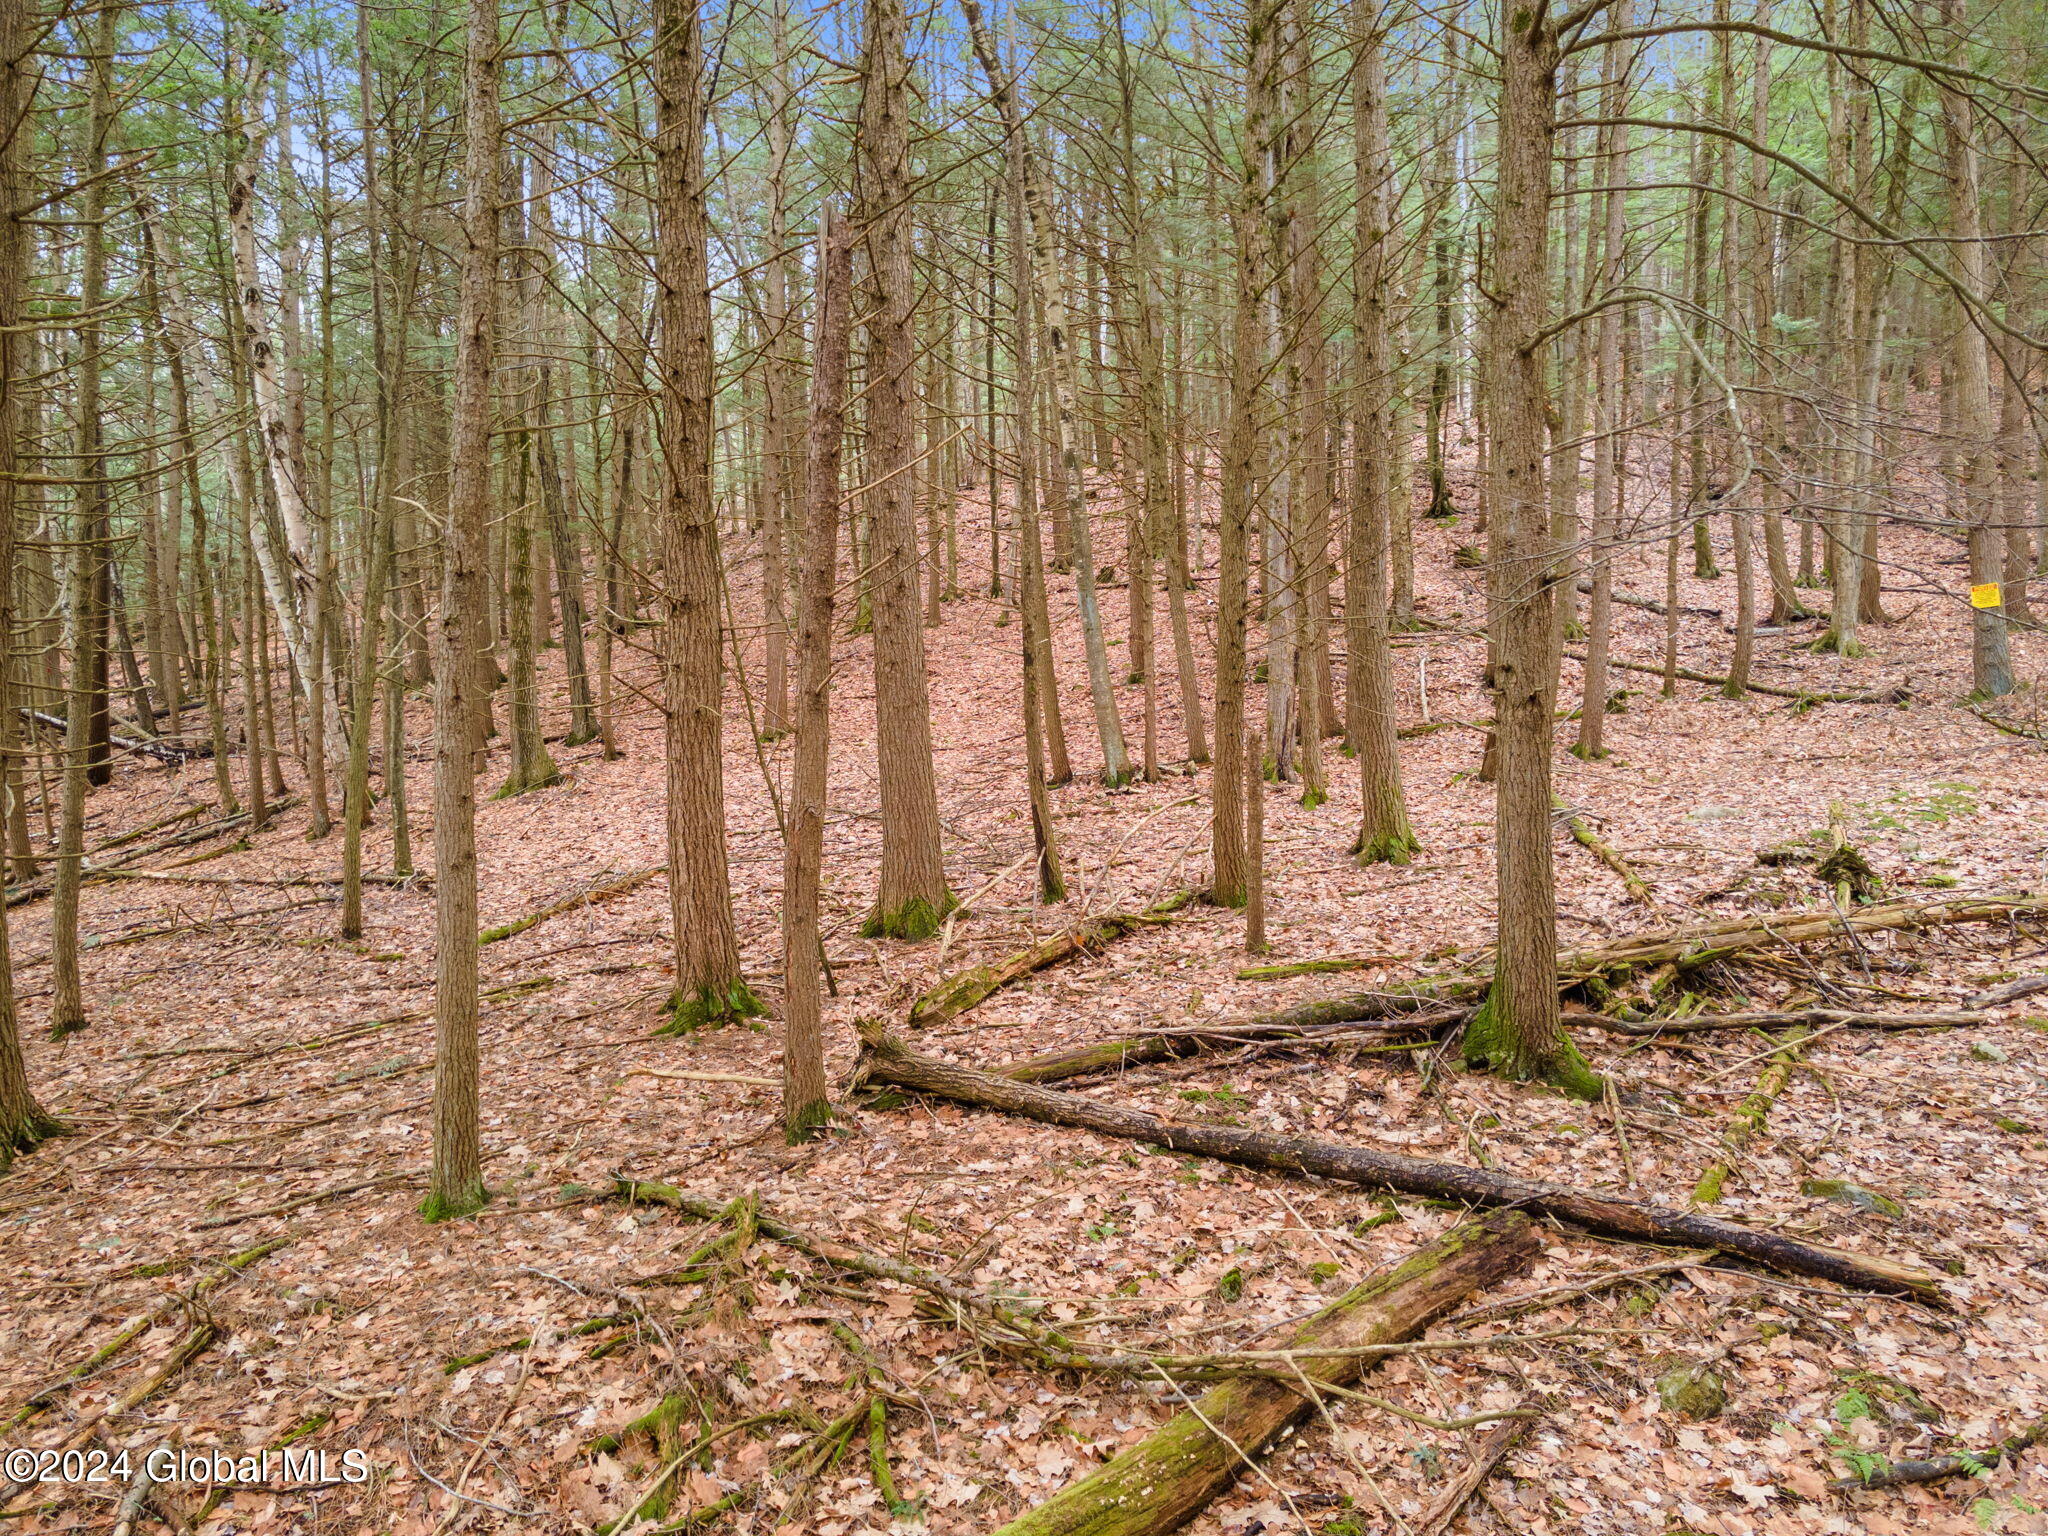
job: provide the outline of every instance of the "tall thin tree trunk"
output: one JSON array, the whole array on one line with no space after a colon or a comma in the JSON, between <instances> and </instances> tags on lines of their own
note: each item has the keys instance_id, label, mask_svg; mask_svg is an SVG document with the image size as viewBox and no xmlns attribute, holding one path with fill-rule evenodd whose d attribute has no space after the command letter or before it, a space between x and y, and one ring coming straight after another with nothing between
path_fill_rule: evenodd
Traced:
<instances>
[{"instance_id":1,"label":"tall thin tree trunk","mask_svg":"<svg viewBox=\"0 0 2048 1536\"><path fill-rule=\"evenodd\" d=\"M462 1216L482 1207L488 1197L482 1178L478 1024L478 904L475 823L475 754L478 742L480 672L470 653L485 637L484 548L491 493L492 386L499 249L500 27L498 0L466 0L463 77L463 211L450 461L449 511L443 540L440 609L434 620L435 1065L433 1095L433 1157L423 1214L430 1222Z\"/></svg>"},{"instance_id":2,"label":"tall thin tree trunk","mask_svg":"<svg viewBox=\"0 0 2048 1536\"><path fill-rule=\"evenodd\" d=\"M1393 454L1393 358L1388 323L1392 190L1382 33L1374 0L1353 0L1351 12L1356 250L1352 325L1356 341L1353 475L1346 555L1346 735L1359 764L1362 802L1360 828L1354 851L1361 865L1408 863L1419 848L1407 812L1399 758L1387 615L1387 557L1391 520L1391 458Z\"/></svg>"},{"instance_id":3,"label":"tall thin tree trunk","mask_svg":"<svg viewBox=\"0 0 2048 1536\"><path fill-rule=\"evenodd\" d=\"M764 1010L742 977L728 871L723 774L721 560L711 480L714 371L703 133L705 80L698 0L657 0L655 85L660 113L656 146L657 220L656 272L661 316L662 488L660 517L667 616L661 645L667 712L667 829L670 895L676 970L669 1029L683 1031L758 1015Z\"/></svg>"},{"instance_id":4,"label":"tall thin tree trunk","mask_svg":"<svg viewBox=\"0 0 2048 1536\"><path fill-rule=\"evenodd\" d=\"M1541 335L1549 297L1549 205L1559 49L1554 16L1524 9L1502 24L1498 171L1484 364L1489 446L1489 605L1498 761L1496 786L1497 958L1494 984L1465 1032L1465 1058L1517 1078L1542 1078L1581 1098L1599 1095L1601 1086L1562 1030L1557 986L1555 884L1551 830L1551 756L1557 649L1545 462L1547 408Z\"/></svg>"},{"instance_id":5,"label":"tall thin tree trunk","mask_svg":"<svg viewBox=\"0 0 2048 1536\"><path fill-rule=\"evenodd\" d=\"M820 992L821 946L819 907L830 749L830 696L834 594L837 582L840 476L852 303L852 241L828 202L820 217L817 306L808 447L807 493L800 546L793 764L783 882L784 1013L783 1114L785 1134L791 1143L810 1139L829 1116Z\"/></svg>"}]
</instances>

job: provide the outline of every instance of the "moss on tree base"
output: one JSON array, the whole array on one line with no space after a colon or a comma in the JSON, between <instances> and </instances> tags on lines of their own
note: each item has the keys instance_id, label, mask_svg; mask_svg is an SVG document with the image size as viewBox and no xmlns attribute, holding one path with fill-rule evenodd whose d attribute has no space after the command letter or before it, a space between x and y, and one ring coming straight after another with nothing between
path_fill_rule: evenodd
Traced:
<instances>
[{"instance_id":1,"label":"moss on tree base","mask_svg":"<svg viewBox=\"0 0 2048 1536\"><path fill-rule=\"evenodd\" d=\"M53 1019L48 1029L47 1038L52 1041L59 1041L88 1028L88 1021L81 1017L74 1019Z\"/></svg>"},{"instance_id":2,"label":"moss on tree base","mask_svg":"<svg viewBox=\"0 0 2048 1536\"><path fill-rule=\"evenodd\" d=\"M31 1152L48 1140L71 1133L73 1127L57 1117L49 1114L31 1102L24 1110L11 1113L0 1113L0 1171L5 1171L10 1165L14 1155Z\"/></svg>"},{"instance_id":3,"label":"moss on tree base","mask_svg":"<svg viewBox=\"0 0 2048 1536\"><path fill-rule=\"evenodd\" d=\"M1383 863L1399 866L1409 866L1421 846L1418 839L1404 826L1398 830L1379 833L1354 845L1352 850L1357 864L1362 868Z\"/></svg>"},{"instance_id":4,"label":"moss on tree base","mask_svg":"<svg viewBox=\"0 0 2048 1536\"><path fill-rule=\"evenodd\" d=\"M821 1139L835 1115L828 1100L820 1099L797 1107L785 1115L785 1135L788 1145L799 1145Z\"/></svg>"},{"instance_id":5,"label":"moss on tree base","mask_svg":"<svg viewBox=\"0 0 2048 1536\"><path fill-rule=\"evenodd\" d=\"M1816 654L1832 654L1853 659L1870 655L1869 649L1853 638L1844 638L1838 630L1831 626L1824 633L1810 644L1809 650Z\"/></svg>"},{"instance_id":6,"label":"moss on tree base","mask_svg":"<svg viewBox=\"0 0 2048 1536\"><path fill-rule=\"evenodd\" d=\"M544 758L544 765L530 775L510 777L491 797L497 801L512 798L526 793L555 786L564 782L564 776L551 759Z\"/></svg>"},{"instance_id":7,"label":"moss on tree base","mask_svg":"<svg viewBox=\"0 0 2048 1536\"><path fill-rule=\"evenodd\" d=\"M736 979L724 989L703 986L688 994L681 988L672 994L666 1009L667 1021L656 1033L660 1035L682 1035L766 1016L767 1009L743 979Z\"/></svg>"},{"instance_id":8,"label":"moss on tree base","mask_svg":"<svg viewBox=\"0 0 2048 1536\"><path fill-rule=\"evenodd\" d=\"M1590 1067L1566 1033L1559 1029L1556 1049L1547 1051L1531 1050L1501 1016L1496 1006L1496 992L1490 988L1487 998L1466 1024L1463 1043L1463 1059L1470 1068L1493 1071L1514 1081L1543 1083L1568 1096L1592 1102L1604 1096L1605 1080Z\"/></svg>"},{"instance_id":9,"label":"moss on tree base","mask_svg":"<svg viewBox=\"0 0 2048 1536\"><path fill-rule=\"evenodd\" d=\"M418 1207L422 1220L434 1223L466 1217L482 1209L489 1202L489 1193L479 1178L469 1186L452 1191L431 1190Z\"/></svg>"},{"instance_id":10,"label":"moss on tree base","mask_svg":"<svg viewBox=\"0 0 2048 1536\"><path fill-rule=\"evenodd\" d=\"M924 898L916 896L892 909L877 908L869 914L859 930L862 937L871 938L887 937L911 941L922 941L936 934L945 917L959 908L960 902L948 891L937 906Z\"/></svg>"}]
</instances>

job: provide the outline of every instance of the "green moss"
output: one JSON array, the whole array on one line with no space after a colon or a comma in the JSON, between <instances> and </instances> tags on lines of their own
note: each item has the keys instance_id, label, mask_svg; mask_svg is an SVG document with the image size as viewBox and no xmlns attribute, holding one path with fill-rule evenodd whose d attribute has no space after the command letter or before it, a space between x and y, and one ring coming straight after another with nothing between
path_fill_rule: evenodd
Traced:
<instances>
[{"instance_id":1,"label":"green moss","mask_svg":"<svg viewBox=\"0 0 2048 1536\"><path fill-rule=\"evenodd\" d=\"M71 1133L72 1127L58 1117L48 1114L30 1100L23 1112L0 1116L0 1173L10 1166L14 1154L31 1152L47 1140Z\"/></svg>"},{"instance_id":2,"label":"green moss","mask_svg":"<svg viewBox=\"0 0 2048 1536\"><path fill-rule=\"evenodd\" d=\"M1360 868L1382 863L1401 866L1409 865L1422 846L1408 827L1404 815L1398 829L1379 833L1369 839L1362 840L1354 849L1355 859Z\"/></svg>"},{"instance_id":3,"label":"green moss","mask_svg":"<svg viewBox=\"0 0 2048 1536\"><path fill-rule=\"evenodd\" d=\"M549 755L543 751L531 774L524 777L516 775L508 779L491 797L495 800L502 800L563 783L563 776Z\"/></svg>"},{"instance_id":4,"label":"green moss","mask_svg":"<svg viewBox=\"0 0 2048 1536\"><path fill-rule=\"evenodd\" d=\"M47 1038L52 1041L59 1041L88 1028L88 1021L82 1017L74 1019L54 1019L48 1029Z\"/></svg>"},{"instance_id":5,"label":"green moss","mask_svg":"<svg viewBox=\"0 0 2048 1536\"><path fill-rule=\"evenodd\" d=\"M1661 1407L1667 1412L1678 1413L1696 1421L1715 1417L1726 1407L1728 1396L1723 1380L1705 1365L1689 1363L1675 1366L1659 1376L1655 1383Z\"/></svg>"},{"instance_id":6,"label":"green moss","mask_svg":"<svg viewBox=\"0 0 2048 1536\"><path fill-rule=\"evenodd\" d=\"M488 1203L489 1195L480 1178L467 1187L452 1191L431 1190L419 1206L419 1213L426 1222L433 1223L462 1218L475 1213Z\"/></svg>"},{"instance_id":7,"label":"green moss","mask_svg":"<svg viewBox=\"0 0 2048 1536\"><path fill-rule=\"evenodd\" d=\"M945 917L959 907L960 903L952 893L946 892L937 906L922 897L914 897L893 909L877 908L868 915L860 930L860 936L870 938L895 938L914 942L930 938L937 932Z\"/></svg>"},{"instance_id":8,"label":"green moss","mask_svg":"<svg viewBox=\"0 0 2048 1536\"><path fill-rule=\"evenodd\" d=\"M821 1138L834 1116L829 1101L821 1099L798 1107L785 1116L785 1133L787 1142L791 1145L802 1144Z\"/></svg>"},{"instance_id":9,"label":"green moss","mask_svg":"<svg viewBox=\"0 0 2048 1536\"><path fill-rule=\"evenodd\" d=\"M655 1033L663 1035L682 1035L764 1016L766 1008L743 980L736 978L722 991L714 986L701 988L687 994L680 988L672 995L667 1006L667 1022Z\"/></svg>"},{"instance_id":10,"label":"green moss","mask_svg":"<svg viewBox=\"0 0 2048 1536\"><path fill-rule=\"evenodd\" d=\"M1831 626L1808 647L1815 654L1834 654L1849 658L1867 657L1869 650L1855 639L1845 639Z\"/></svg>"},{"instance_id":11,"label":"green moss","mask_svg":"<svg viewBox=\"0 0 2048 1536\"><path fill-rule=\"evenodd\" d=\"M1515 1081L1540 1081L1573 1098L1590 1101L1602 1098L1605 1082L1590 1066L1567 1035L1560 1029L1555 1050L1532 1049L1497 1008L1498 988L1491 988L1485 1000L1466 1025L1462 1055L1468 1067L1494 1071Z\"/></svg>"}]
</instances>

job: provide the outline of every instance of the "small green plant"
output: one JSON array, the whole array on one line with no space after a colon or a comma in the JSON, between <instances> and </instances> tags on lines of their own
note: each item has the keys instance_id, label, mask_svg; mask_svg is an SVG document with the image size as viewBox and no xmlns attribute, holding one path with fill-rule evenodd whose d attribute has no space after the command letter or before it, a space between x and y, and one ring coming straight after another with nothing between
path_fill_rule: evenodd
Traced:
<instances>
[{"instance_id":1,"label":"small green plant","mask_svg":"<svg viewBox=\"0 0 2048 1536\"><path fill-rule=\"evenodd\" d=\"M1331 1261L1323 1261L1310 1264L1308 1272L1313 1282L1321 1284L1336 1278L1341 1272L1342 1265Z\"/></svg>"},{"instance_id":2,"label":"small green plant","mask_svg":"<svg viewBox=\"0 0 2048 1536\"><path fill-rule=\"evenodd\" d=\"M1890 1469L1890 1462L1883 1455L1862 1451L1839 1435L1830 1434L1825 1437L1832 1452L1860 1482L1866 1483Z\"/></svg>"},{"instance_id":3,"label":"small green plant","mask_svg":"<svg viewBox=\"0 0 2048 1536\"><path fill-rule=\"evenodd\" d=\"M1945 826L1952 821L1978 815L1980 788L1965 781L1936 781L1917 791L1898 786L1869 808L1868 825L1889 830L1903 830L1915 825Z\"/></svg>"},{"instance_id":4,"label":"small green plant","mask_svg":"<svg viewBox=\"0 0 2048 1536\"><path fill-rule=\"evenodd\" d=\"M1241 1269L1234 1266L1218 1278L1216 1289L1219 1296L1224 1302L1236 1302L1243 1296L1245 1278Z\"/></svg>"},{"instance_id":5,"label":"small green plant","mask_svg":"<svg viewBox=\"0 0 2048 1536\"><path fill-rule=\"evenodd\" d=\"M1181 1091L1180 1097L1186 1101L1211 1103L1226 1109L1237 1109L1245 1107L1250 1103L1249 1098L1229 1084L1215 1089L1189 1089Z\"/></svg>"},{"instance_id":6,"label":"small green plant","mask_svg":"<svg viewBox=\"0 0 2048 1536\"><path fill-rule=\"evenodd\" d=\"M1876 1415L1875 1407L1870 1397L1859 1389L1852 1389L1840 1395L1833 1407L1832 1415L1837 1422L1845 1426L1862 1419L1874 1419Z\"/></svg>"}]
</instances>

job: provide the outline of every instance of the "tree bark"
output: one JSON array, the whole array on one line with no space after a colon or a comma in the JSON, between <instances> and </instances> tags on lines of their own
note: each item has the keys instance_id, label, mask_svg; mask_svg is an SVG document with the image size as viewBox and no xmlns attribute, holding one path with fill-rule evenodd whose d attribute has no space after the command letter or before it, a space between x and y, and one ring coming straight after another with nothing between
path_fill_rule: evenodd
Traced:
<instances>
[{"instance_id":1,"label":"tree bark","mask_svg":"<svg viewBox=\"0 0 2048 1536\"><path fill-rule=\"evenodd\" d=\"M819 908L830 745L830 697L834 596L837 578L841 462L852 304L852 242L829 202L821 214L818 260L818 291L808 444L807 495L800 547L793 764L783 888L784 1008L783 1113L785 1134L792 1143L810 1139L829 1116L821 1013Z\"/></svg>"},{"instance_id":2,"label":"tree bark","mask_svg":"<svg viewBox=\"0 0 2048 1536\"><path fill-rule=\"evenodd\" d=\"M1617 1196L1515 1178L1487 1170L1293 1136L1204 1123L1179 1123L1154 1114L1038 1086L910 1052L871 1024L866 1033L861 1077L1029 1118L1248 1166L1481 1207L1508 1207L1580 1227L1599 1237L1715 1249L1786 1273L1824 1279L1847 1287L1945 1304L1938 1276L1876 1256L1830 1248L1701 1214L1666 1209Z\"/></svg>"},{"instance_id":3,"label":"tree bark","mask_svg":"<svg viewBox=\"0 0 2048 1536\"><path fill-rule=\"evenodd\" d=\"M1349 1386L1368 1366L1359 1356L1329 1355L1296 1362L1303 1382L1248 1378L1216 1384L1194 1401L1176 1383L1174 1393L1187 1406L1141 1442L1123 1451L1101 1468L1000 1529L995 1536L1164 1536L1188 1523L1244 1474L1247 1461L1320 1403L1316 1388ZM1542 1242L1526 1218L1511 1211L1461 1223L1389 1271L1360 1283L1288 1333L1279 1350L1344 1350L1397 1342L1416 1336L1475 1292L1527 1269L1542 1252Z\"/></svg>"},{"instance_id":4,"label":"tree bark","mask_svg":"<svg viewBox=\"0 0 2048 1536\"><path fill-rule=\"evenodd\" d=\"M703 134L705 80L698 0L659 0L655 16L658 111L656 277L659 286L662 480L660 522L666 613L661 648L666 706L667 838L676 969L668 1029L680 1032L759 1015L764 1010L742 977L729 883L723 779L721 560L711 481L714 369Z\"/></svg>"},{"instance_id":5,"label":"tree bark","mask_svg":"<svg viewBox=\"0 0 2048 1536\"><path fill-rule=\"evenodd\" d=\"M869 268L867 380L868 482L877 752L883 848L875 903L862 925L863 935L922 940L934 934L955 902L946 885L932 741L930 689L919 601L920 552L917 525L915 281L912 266L908 148L911 66L906 52L908 20L903 0L867 0L861 86L861 216Z\"/></svg>"}]
</instances>

